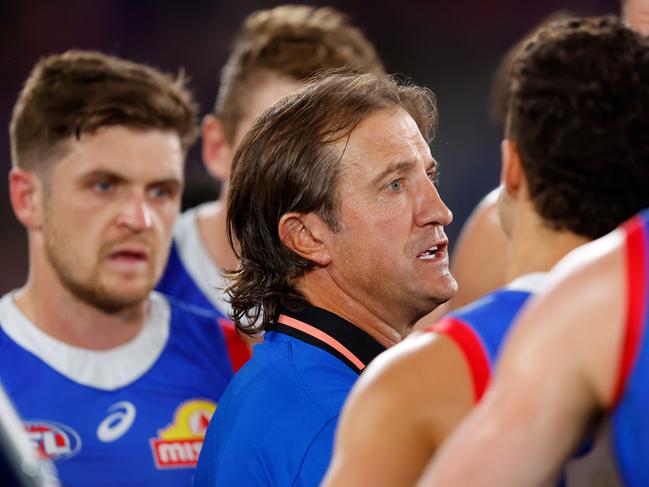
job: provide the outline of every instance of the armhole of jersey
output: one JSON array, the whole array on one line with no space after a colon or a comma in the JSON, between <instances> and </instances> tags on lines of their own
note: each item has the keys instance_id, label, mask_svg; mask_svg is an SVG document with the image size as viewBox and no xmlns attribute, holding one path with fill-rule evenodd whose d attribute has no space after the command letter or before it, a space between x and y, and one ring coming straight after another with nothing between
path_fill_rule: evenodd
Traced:
<instances>
[{"instance_id":1,"label":"armhole of jersey","mask_svg":"<svg viewBox=\"0 0 649 487\"><path fill-rule=\"evenodd\" d=\"M643 331L645 315L647 277L646 234L641 216L636 216L622 226L625 233L625 262L626 284L626 310L624 335L618 368L618 373L612 398L609 406L610 410L617 406L625 389L635 361Z\"/></svg>"},{"instance_id":2,"label":"armhole of jersey","mask_svg":"<svg viewBox=\"0 0 649 487\"><path fill-rule=\"evenodd\" d=\"M219 318L218 322L223 332L224 337L228 354L234 373L236 373L247 361L250 358L251 354L249 346L240 338L233 323L223 318Z\"/></svg>"},{"instance_id":3,"label":"armhole of jersey","mask_svg":"<svg viewBox=\"0 0 649 487\"><path fill-rule=\"evenodd\" d=\"M452 339L462 351L469 366L472 378L474 394L474 399L476 403L480 400L486 389L490 380L491 374L491 368L487 352L478 334L465 322L455 317L446 317L429 327L428 330L437 333L445 335Z\"/></svg>"}]
</instances>

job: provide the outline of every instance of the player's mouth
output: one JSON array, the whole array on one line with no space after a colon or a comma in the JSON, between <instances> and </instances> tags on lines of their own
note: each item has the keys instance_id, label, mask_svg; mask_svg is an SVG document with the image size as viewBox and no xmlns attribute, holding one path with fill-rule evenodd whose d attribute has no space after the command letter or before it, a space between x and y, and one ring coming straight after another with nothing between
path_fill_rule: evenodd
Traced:
<instances>
[{"instance_id":1,"label":"player's mouth","mask_svg":"<svg viewBox=\"0 0 649 487\"><path fill-rule=\"evenodd\" d=\"M136 247L124 247L113 251L108 256L110 261L118 265L128 267L136 266L146 264L149 260L149 253L144 249Z\"/></svg>"},{"instance_id":2,"label":"player's mouth","mask_svg":"<svg viewBox=\"0 0 649 487\"><path fill-rule=\"evenodd\" d=\"M448 242L446 241L441 241L437 243L432 245L424 251L417 255L417 259L427 261L438 261L442 260L446 258Z\"/></svg>"}]
</instances>

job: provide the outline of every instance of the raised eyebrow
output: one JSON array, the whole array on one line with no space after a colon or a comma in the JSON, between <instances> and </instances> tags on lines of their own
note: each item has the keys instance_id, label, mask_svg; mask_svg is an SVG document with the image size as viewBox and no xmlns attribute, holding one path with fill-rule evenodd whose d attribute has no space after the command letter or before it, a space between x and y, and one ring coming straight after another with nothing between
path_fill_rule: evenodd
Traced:
<instances>
[{"instance_id":1,"label":"raised eyebrow","mask_svg":"<svg viewBox=\"0 0 649 487\"><path fill-rule=\"evenodd\" d=\"M385 178L389 175L395 173L403 172L414 167L415 163L411 161L402 161L390 165L382 171L372 180L372 184L377 184L381 182Z\"/></svg>"},{"instance_id":2,"label":"raised eyebrow","mask_svg":"<svg viewBox=\"0 0 649 487\"><path fill-rule=\"evenodd\" d=\"M427 166L426 170L427 172L432 171L437 171L439 167L439 163L435 160L437 159L432 158L430 162Z\"/></svg>"}]
</instances>

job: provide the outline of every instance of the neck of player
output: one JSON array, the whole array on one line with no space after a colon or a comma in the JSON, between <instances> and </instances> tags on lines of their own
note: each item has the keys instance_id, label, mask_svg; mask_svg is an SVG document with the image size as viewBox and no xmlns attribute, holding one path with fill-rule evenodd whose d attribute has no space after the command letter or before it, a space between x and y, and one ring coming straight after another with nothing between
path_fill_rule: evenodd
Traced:
<instances>
[{"instance_id":1,"label":"neck of player","mask_svg":"<svg viewBox=\"0 0 649 487\"><path fill-rule=\"evenodd\" d=\"M51 268L44 266L38 266L31 262L27 283L13 295L15 303L22 313L43 332L59 341L78 347L91 350L106 350L123 345L134 339L142 330L149 315L150 304L149 299L113 312L105 312L83 301L71 293L60 281Z\"/></svg>"},{"instance_id":2,"label":"neck of player","mask_svg":"<svg viewBox=\"0 0 649 487\"><path fill-rule=\"evenodd\" d=\"M231 269L237 266L238 261L234 253L229 244L227 237L227 186L224 184L221 190L221 195L218 200L202 207L198 215L198 224L199 232L202 242L208 253L213 263L220 269Z\"/></svg>"},{"instance_id":3,"label":"neck of player","mask_svg":"<svg viewBox=\"0 0 649 487\"><path fill-rule=\"evenodd\" d=\"M550 270L558 261L575 248L589 241L589 239L565 230L552 230L533 209L533 204L528 200L518 204L515 213L515 218L509 245L506 276L508 282L523 275L535 272L545 272Z\"/></svg>"}]
</instances>

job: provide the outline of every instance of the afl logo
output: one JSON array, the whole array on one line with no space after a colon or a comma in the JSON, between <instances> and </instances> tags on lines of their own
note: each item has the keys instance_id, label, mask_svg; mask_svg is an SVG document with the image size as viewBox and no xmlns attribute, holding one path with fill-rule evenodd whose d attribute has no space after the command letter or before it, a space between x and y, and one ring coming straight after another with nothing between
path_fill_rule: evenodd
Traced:
<instances>
[{"instance_id":1,"label":"afl logo","mask_svg":"<svg viewBox=\"0 0 649 487\"><path fill-rule=\"evenodd\" d=\"M81 441L79 435L71 428L62 424L51 422L34 421L25 423L25 427L30 440L41 456L53 460L58 460L71 457L77 454L81 447Z\"/></svg>"}]
</instances>

